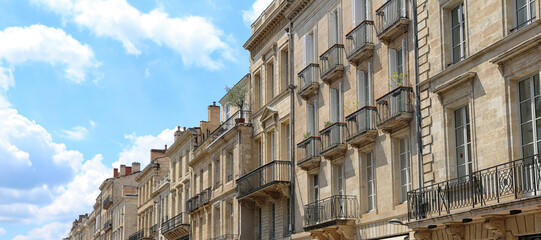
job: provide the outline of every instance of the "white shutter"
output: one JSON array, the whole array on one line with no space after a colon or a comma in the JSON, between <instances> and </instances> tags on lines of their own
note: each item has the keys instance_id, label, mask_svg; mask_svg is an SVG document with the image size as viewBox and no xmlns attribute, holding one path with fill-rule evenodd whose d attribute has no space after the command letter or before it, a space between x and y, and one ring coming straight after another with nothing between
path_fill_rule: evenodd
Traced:
<instances>
[{"instance_id":1,"label":"white shutter","mask_svg":"<svg viewBox=\"0 0 541 240\"><path fill-rule=\"evenodd\" d=\"M391 49L390 47L389 52L389 81L390 88L391 90L395 88L396 86L396 79L393 79L393 76L396 72L397 74L397 52L395 49Z\"/></svg>"},{"instance_id":2,"label":"white shutter","mask_svg":"<svg viewBox=\"0 0 541 240\"><path fill-rule=\"evenodd\" d=\"M354 24L354 26L356 26L366 19L366 1L364 0L353 0Z\"/></svg>"}]
</instances>

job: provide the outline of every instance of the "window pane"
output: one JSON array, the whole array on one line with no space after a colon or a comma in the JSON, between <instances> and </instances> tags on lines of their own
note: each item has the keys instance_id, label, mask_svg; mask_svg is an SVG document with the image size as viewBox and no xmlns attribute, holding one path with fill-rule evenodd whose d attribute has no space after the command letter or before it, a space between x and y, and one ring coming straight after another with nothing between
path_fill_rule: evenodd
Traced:
<instances>
[{"instance_id":1,"label":"window pane","mask_svg":"<svg viewBox=\"0 0 541 240\"><path fill-rule=\"evenodd\" d=\"M521 123L524 123L530 121L532 116L531 109L531 104L529 100L525 102L520 104L520 109Z\"/></svg>"},{"instance_id":2,"label":"window pane","mask_svg":"<svg viewBox=\"0 0 541 240\"><path fill-rule=\"evenodd\" d=\"M452 18L451 16L452 22L451 21L452 27L457 26L459 21L458 18L458 8L459 10L458 6L457 8L452 9L451 14Z\"/></svg>"},{"instance_id":3,"label":"window pane","mask_svg":"<svg viewBox=\"0 0 541 240\"><path fill-rule=\"evenodd\" d=\"M456 146L460 146L464 144L464 127L459 127L461 128L457 128L455 132L456 134L455 133L456 141Z\"/></svg>"},{"instance_id":4,"label":"window pane","mask_svg":"<svg viewBox=\"0 0 541 240\"><path fill-rule=\"evenodd\" d=\"M405 185L407 182L407 178L406 171L404 170L402 170L400 174L401 185Z\"/></svg>"},{"instance_id":5,"label":"window pane","mask_svg":"<svg viewBox=\"0 0 541 240\"><path fill-rule=\"evenodd\" d=\"M533 156L534 155L533 144L529 144L525 146L523 146L523 157Z\"/></svg>"},{"instance_id":6,"label":"window pane","mask_svg":"<svg viewBox=\"0 0 541 240\"><path fill-rule=\"evenodd\" d=\"M455 110L455 127L459 127L464 125L463 118L463 108L458 108L460 109Z\"/></svg>"},{"instance_id":7,"label":"window pane","mask_svg":"<svg viewBox=\"0 0 541 240\"><path fill-rule=\"evenodd\" d=\"M467 160L468 172L471 173L473 172L473 170L471 158L472 158L471 151L471 144L468 144L467 147L468 159L465 160Z\"/></svg>"},{"instance_id":8,"label":"window pane","mask_svg":"<svg viewBox=\"0 0 541 240\"><path fill-rule=\"evenodd\" d=\"M527 9L525 8L523 8L517 11L517 23L519 26L525 23L527 19L527 11L526 13Z\"/></svg>"},{"instance_id":9,"label":"window pane","mask_svg":"<svg viewBox=\"0 0 541 240\"><path fill-rule=\"evenodd\" d=\"M457 171L457 176L460 177L465 176L466 174L465 166L459 166L457 169L458 173Z\"/></svg>"},{"instance_id":10,"label":"window pane","mask_svg":"<svg viewBox=\"0 0 541 240\"><path fill-rule=\"evenodd\" d=\"M533 75L534 91L534 95L537 96L540 94L540 88L541 88L539 80L539 75L535 75L534 77Z\"/></svg>"},{"instance_id":11,"label":"window pane","mask_svg":"<svg viewBox=\"0 0 541 240\"><path fill-rule=\"evenodd\" d=\"M373 171L371 167L370 167L368 168L367 169L367 177L368 181L371 181L373 178L372 173L373 175L372 171Z\"/></svg>"},{"instance_id":12,"label":"window pane","mask_svg":"<svg viewBox=\"0 0 541 240\"><path fill-rule=\"evenodd\" d=\"M458 47L453 48L453 62L455 63L460 61L461 59L461 53L460 46L456 46Z\"/></svg>"},{"instance_id":13,"label":"window pane","mask_svg":"<svg viewBox=\"0 0 541 240\"><path fill-rule=\"evenodd\" d=\"M521 126L522 142L523 145L530 143L533 141L533 137L532 124L530 123L526 123L528 124L524 124Z\"/></svg>"},{"instance_id":14,"label":"window pane","mask_svg":"<svg viewBox=\"0 0 541 240\"><path fill-rule=\"evenodd\" d=\"M457 166L461 166L465 164L465 157L464 146L463 146L456 148L457 165Z\"/></svg>"},{"instance_id":15,"label":"window pane","mask_svg":"<svg viewBox=\"0 0 541 240\"><path fill-rule=\"evenodd\" d=\"M456 27L452 29L452 37L453 43L452 41L452 46L455 47L459 45L461 41L460 34L460 27Z\"/></svg>"},{"instance_id":16,"label":"window pane","mask_svg":"<svg viewBox=\"0 0 541 240\"><path fill-rule=\"evenodd\" d=\"M527 99L531 98L530 93L530 82L531 81L527 80L519 83L519 90L520 100L521 102Z\"/></svg>"}]
</instances>

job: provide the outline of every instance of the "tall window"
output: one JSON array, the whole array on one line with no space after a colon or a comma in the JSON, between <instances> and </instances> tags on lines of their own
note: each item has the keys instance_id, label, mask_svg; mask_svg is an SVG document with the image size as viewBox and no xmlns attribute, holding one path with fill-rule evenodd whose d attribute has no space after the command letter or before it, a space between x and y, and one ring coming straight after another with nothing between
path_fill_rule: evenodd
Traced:
<instances>
[{"instance_id":1,"label":"tall window","mask_svg":"<svg viewBox=\"0 0 541 240\"><path fill-rule=\"evenodd\" d=\"M203 185L203 174L204 172L201 168L199 176L199 188L200 186L199 192L202 192L204 188Z\"/></svg>"},{"instance_id":2,"label":"tall window","mask_svg":"<svg viewBox=\"0 0 541 240\"><path fill-rule=\"evenodd\" d=\"M308 66L310 64L315 62L315 43L314 32L312 32L310 33L305 35L304 38L303 42L304 48L304 66Z\"/></svg>"},{"instance_id":3,"label":"tall window","mask_svg":"<svg viewBox=\"0 0 541 240\"><path fill-rule=\"evenodd\" d=\"M262 239L262 210L259 206L258 208L257 215L257 233L256 235L258 240Z\"/></svg>"},{"instance_id":4,"label":"tall window","mask_svg":"<svg viewBox=\"0 0 541 240\"><path fill-rule=\"evenodd\" d=\"M405 77L402 75L405 71L404 70L405 54L404 56L405 50L405 39L402 40L402 45L400 48L394 49L389 49L390 73L389 73L391 77L389 78L391 79L390 86L391 90L399 86L404 85Z\"/></svg>"},{"instance_id":5,"label":"tall window","mask_svg":"<svg viewBox=\"0 0 541 240\"><path fill-rule=\"evenodd\" d=\"M468 106L464 106L454 111L455 133L455 148L457 172L458 177L462 177L471 174L472 170L471 151L471 147L470 124Z\"/></svg>"},{"instance_id":6,"label":"tall window","mask_svg":"<svg viewBox=\"0 0 541 240\"><path fill-rule=\"evenodd\" d=\"M220 209L221 208L217 207L215 209L215 220L214 225L215 223L214 230L214 236L217 237L221 235L220 231L221 223Z\"/></svg>"},{"instance_id":7,"label":"tall window","mask_svg":"<svg viewBox=\"0 0 541 240\"><path fill-rule=\"evenodd\" d=\"M515 0L516 12L516 22L517 26L515 27L519 28L528 24L532 22L536 18L535 5L535 0Z\"/></svg>"},{"instance_id":8,"label":"tall window","mask_svg":"<svg viewBox=\"0 0 541 240\"><path fill-rule=\"evenodd\" d=\"M330 12L329 16L329 20L328 24L329 28L328 30L329 34L329 47L333 46L335 44L340 43L341 38L340 33L340 25L339 10L335 9Z\"/></svg>"},{"instance_id":9,"label":"tall window","mask_svg":"<svg viewBox=\"0 0 541 240\"><path fill-rule=\"evenodd\" d=\"M374 162L372 152L366 154L366 168L367 200L366 199L367 207L367 212L375 209L375 179Z\"/></svg>"},{"instance_id":10,"label":"tall window","mask_svg":"<svg viewBox=\"0 0 541 240\"><path fill-rule=\"evenodd\" d=\"M356 26L360 24L363 21L367 19L369 19L369 17L367 14L367 1L365 0L353 0L353 12L354 26Z\"/></svg>"},{"instance_id":11,"label":"tall window","mask_svg":"<svg viewBox=\"0 0 541 240\"><path fill-rule=\"evenodd\" d=\"M538 128L541 126L541 111L539 110L541 107L541 91L539 74L536 74L519 83L520 120L521 143L522 149L522 157L528 157L540 153L541 147L541 129Z\"/></svg>"},{"instance_id":12,"label":"tall window","mask_svg":"<svg viewBox=\"0 0 541 240\"><path fill-rule=\"evenodd\" d=\"M234 232L233 228L234 218L233 203L231 202L228 203L229 213L229 234L233 234Z\"/></svg>"},{"instance_id":13,"label":"tall window","mask_svg":"<svg viewBox=\"0 0 541 240\"><path fill-rule=\"evenodd\" d=\"M316 109L315 104L313 104L307 103L307 132L311 134L312 135L317 135L315 134L316 130Z\"/></svg>"},{"instance_id":14,"label":"tall window","mask_svg":"<svg viewBox=\"0 0 541 240\"><path fill-rule=\"evenodd\" d=\"M261 92L261 79L259 74L255 75L256 95L257 93L257 109L261 108L262 105L261 104L262 95Z\"/></svg>"},{"instance_id":15,"label":"tall window","mask_svg":"<svg viewBox=\"0 0 541 240\"><path fill-rule=\"evenodd\" d=\"M268 93L267 102L271 101L273 98L275 93L274 88L275 83L274 78L274 64L273 62L269 62L267 66L267 88Z\"/></svg>"},{"instance_id":16,"label":"tall window","mask_svg":"<svg viewBox=\"0 0 541 240\"><path fill-rule=\"evenodd\" d=\"M407 136L398 140L398 155L399 165L400 187L400 202L402 203L407 201L407 193L411 188L410 176L409 171L410 171L409 162L409 150L408 141Z\"/></svg>"},{"instance_id":17,"label":"tall window","mask_svg":"<svg viewBox=\"0 0 541 240\"><path fill-rule=\"evenodd\" d=\"M359 107L363 107L369 105L370 105L370 85L369 72L358 69L357 72L357 87L358 85L357 92L358 105Z\"/></svg>"},{"instance_id":18,"label":"tall window","mask_svg":"<svg viewBox=\"0 0 541 240\"><path fill-rule=\"evenodd\" d=\"M313 196L314 202L317 202L319 199L319 185L318 174L314 174L312 179L313 189Z\"/></svg>"},{"instance_id":19,"label":"tall window","mask_svg":"<svg viewBox=\"0 0 541 240\"><path fill-rule=\"evenodd\" d=\"M284 91L287 87L289 83L289 59L288 48L286 48L281 51L281 79L282 77L281 84L281 90Z\"/></svg>"},{"instance_id":20,"label":"tall window","mask_svg":"<svg viewBox=\"0 0 541 240\"><path fill-rule=\"evenodd\" d=\"M262 160L262 156L263 152L262 145L261 141L258 141L257 144L257 152L258 162L258 166L262 166L263 164Z\"/></svg>"},{"instance_id":21,"label":"tall window","mask_svg":"<svg viewBox=\"0 0 541 240\"><path fill-rule=\"evenodd\" d=\"M451 10L451 24L452 46L452 55L453 63L456 63L460 61L465 58L465 27L464 8L464 4L462 3L456 7Z\"/></svg>"},{"instance_id":22,"label":"tall window","mask_svg":"<svg viewBox=\"0 0 541 240\"><path fill-rule=\"evenodd\" d=\"M232 180L233 179L234 161L233 152L231 151L227 153L228 163L228 175L227 180L228 182Z\"/></svg>"},{"instance_id":23,"label":"tall window","mask_svg":"<svg viewBox=\"0 0 541 240\"><path fill-rule=\"evenodd\" d=\"M231 109L229 104L227 104L224 106L225 110L225 118L224 122L227 118L228 120L231 115Z\"/></svg>"},{"instance_id":24,"label":"tall window","mask_svg":"<svg viewBox=\"0 0 541 240\"><path fill-rule=\"evenodd\" d=\"M275 141L274 130L273 132L269 132L267 135L267 156L266 163L268 163L274 160L275 158Z\"/></svg>"},{"instance_id":25,"label":"tall window","mask_svg":"<svg viewBox=\"0 0 541 240\"><path fill-rule=\"evenodd\" d=\"M331 122L336 122L340 121L340 110L341 106L340 101L340 94L339 89L330 88L330 118Z\"/></svg>"},{"instance_id":26,"label":"tall window","mask_svg":"<svg viewBox=\"0 0 541 240\"><path fill-rule=\"evenodd\" d=\"M290 198L286 198L286 215L285 213L286 219L286 236L289 236L291 233L291 227L290 229L291 221L291 200Z\"/></svg>"},{"instance_id":27,"label":"tall window","mask_svg":"<svg viewBox=\"0 0 541 240\"><path fill-rule=\"evenodd\" d=\"M344 165L342 164L336 166L336 191L337 195L345 195L344 182Z\"/></svg>"},{"instance_id":28,"label":"tall window","mask_svg":"<svg viewBox=\"0 0 541 240\"><path fill-rule=\"evenodd\" d=\"M290 129L290 125L288 122L285 126L285 153L286 155L284 159L289 160L291 160L291 138Z\"/></svg>"},{"instance_id":29,"label":"tall window","mask_svg":"<svg viewBox=\"0 0 541 240\"><path fill-rule=\"evenodd\" d=\"M219 158L217 158L215 159L214 168L214 176L216 184L219 185L221 182L221 175L220 170L221 166Z\"/></svg>"},{"instance_id":30,"label":"tall window","mask_svg":"<svg viewBox=\"0 0 541 240\"><path fill-rule=\"evenodd\" d=\"M275 239L276 225L276 214L275 203L272 203L271 206L271 233L270 237L271 239Z\"/></svg>"}]
</instances>

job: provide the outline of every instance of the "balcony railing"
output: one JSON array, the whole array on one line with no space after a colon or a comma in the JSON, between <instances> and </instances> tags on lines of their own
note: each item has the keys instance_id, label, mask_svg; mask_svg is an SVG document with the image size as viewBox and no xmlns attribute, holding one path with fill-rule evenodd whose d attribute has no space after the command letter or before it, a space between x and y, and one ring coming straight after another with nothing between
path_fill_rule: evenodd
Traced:
<instances>
[{"instance_id":1,"label":"balcony railing","mask_svg":"<svg viewBox=\"0 0 541 240\"><path fill-rule=\"evenodd\" d=\"M407 26L409 22L407 11L407 0L389 0L382 6L376 11L376 30L379 38L387 42L391 40L398 33L400 34L407 31Z\"/></svg>"},{"instance_id":2,"label":"balcony railing","mask_svg":"<svg viewBox=\"0 0 541 240\"><path fill-rule=\"evenodd\" d=\"M498 165L474 172L469 175L438 183L408 192L408 216L409 220L415 219L420 220L437 216L450 214L452 210L466 208L468 209L518 200L541 195L541 158L539 154L533 156Z\"/></svg>"},{"instance_id":3,"label":"balcony railing","mask_svg":"<svg viewBox=\"0 0 541 240\"><path fill-rule=\"evenodd\" d=\"M239 124L247 124L251 123L251 111L243 110L239 110L226 120L205 139L204 142L208 141L212 141L211 142L215 140L225 133ZM201 144L196 144L196 148L202 145L204 143L199 143Z\"/></svg>"},{"instance_id":4,"label":"balcony railing","mask_svg":"<svg viewBox=\"0 0 541 240\"><path fill-rule=\"evenodd\" d=\"M291 165L292 165L290 161L283 161L275 160L260 167L252 171L238 179L237 180L238 197L239 199L250 194L270 186L274 184L285 183L289 183L291 180Z\"/></svg>"},{"instance_id":5,"label":"balcony railing","mask_svg":"<svg viewBox=\"0 0 541 240\"><path fill-rule=\"evenodd\" d=\"M110 220L106 221L103 227L104 230L106 230L112 227L112 222L113 221Z\"/></svg>"},{"instance_id":6,"label":"balcony railing","mask_svg":"<svg viewBox=\"0 0 541 240\"><path fill-rule=\"evenodd\" d=\"M224 235L217 237L207 239L209 240L238 240L238 235L236 234L225 234Z\"/></svg>"},{"instance_id":7,"label":"balcony railing","mask_svg":"<svg viewBox=\"0 0 541 240\"><path fill-rule=\"evenodd\" d=\"M341 195L336 195L304 206L304 229L307 231L324 227L342 224L348 224L341 221L353 220L357 218L358 210L358 204L355 196Z\"/></svg>"},{"instance_id":8,"label":"balcony railing","mask_svg":"<svg viewBox=\"0 0 541 240\"><path fill-rule=\"evenodd\" d=\"M354 146L359 147L364 143L371 142L377 133L375 122L375 117L377 112L377 108L372 106L366 106L352 113L346 117L347 129L347 137L346 141ZM375 130L374 134L367 134L367 133ZM367 138L363 138L364 135Z\"/></svg>"},{"instance_id":9,"label":"balcony railing","mask_svg":"<svg viewBox=\"0 0 541 240\"><path fill-rule=\"evenodd\" d=\"M318 167L320 159L319 160L320 154L319 156L320 142L321 138L318 136L312 136L307 138L301 142L297 144L298 151L297 152L297 157L298 161L297 163L302 169L308 170L314 167Z\"/></svg>"},{"instance_id":10,"label":"balcony railing","mask_svg":"<svg viewBox=\"0 0 541 240\"><path fill-rule=\"evenodd\" d=\"M344 153L346 149L344 137L346 125L346 123L342 122L335 122L324 129L320 131L321 143L321 155L328 158L332 158L340 152Z\"/></svg>"},{"instance_id":11,"label":"balcony railing","mask_svg":"<svg viewBox=\"0 0 541 240\"><path fill-rule=\"evenodd\" d=\"M305 99L307 99L316 94L319 88L318 78L319 76L319 64L313 63L312 63L299 72L298 76L299 84L299 94Z\"/></svg>"},{"instance_id":12,"label":"balcony railing","mask_svg":"<svg viewBox=\"0 0 541 240\"><path fill-rule=\"evenodd\" d=\"M141 239L151 237L148 235L149 233L148 229L144 229L144 228L142 229L131 235L130 235L128 239L131 240L139 240Z\"/></svg>"},{"instance_id":13,"label":"balcony railing","mask_svg":"<svg viewBox=\"0 0 541 240\"><path fill-rule=\"evenodd\" d=\"M321 65L321 80L328 84L332 84L335 80L341 78L344 69L343 60L344 45L340 44L335 44L320 56Z\"/></svg>"},{"instance_id":14,"label":"balcony railing","mask_svg":"<svg viewBox=\"0 0 541 240\"><path fill-rule=\"evenodd\" d=\"M191 212L197 210L198 208L203 206L209 203L211 198L211 188L209 187L190 199L186 202L186 210L187 212Z\"/></svg>"},{"instance_id":15,"label":"balcony railing","mask_svg":"<svg viewBox=\"0 0 541 240\"><path fill-rule=\"evenodd\" d=\"M401 86L396 88L382 97L376 100L377 108L377 125L381 127L385 130L385 128L390 128L394 127L394 123L392 123L388 126L380 126L386 124L386 122L404 113L412 114L413 110L412 102L413 94L413 90L411 87ZM404 119L396 119L402 123ZM411 119L409 115L407 120Z\"/></svg>"},{"instance_id":16,"label":"balcony railing","mask_svg":"<svg viewBox=\"0 0 541 240\"><path fill-rule=\"evenodd\" d=\"M103 202L103 209L105 209L109 208L112 204L112 200L110 195L108 196L107 196Z\"/></svg>"},{"instance_id":17,"label":"balcony railing","mask_svg":"<svg viewBox=\"0 0 541 240\"><path fill-rule=\"evenodd\" d=\"M345 47L346 52L346 56L349 61L357 64L364 59L372 56L372 52L374 45L373 34L374 22L369 20L365 20L358 25L351 31L346 35L346 43Z\"/></svg>"},{"instance_id":18,"label":"balcony railing","mask_svg":"<svg viewBox=\"0 0 541 240\"><path fill-rule=\"evenodd\" d=\"M155 236L158 232L158 224L154 224L150 229L150 234L151 236Z\"/></svg>"},{"instance_id":19,"label":"balcony railing","mask_svg":"<svg viewBox=\"0 0 541 240\"><path fill-rule=\"evenodd\" d=\"M162 234L166 234L169 232L173 231L181 226L186 226L190 225L188 220L189 216L184 213L180 213L174 217L164 222L161 227L161 232Z\"/></svg>"}]
</instances>

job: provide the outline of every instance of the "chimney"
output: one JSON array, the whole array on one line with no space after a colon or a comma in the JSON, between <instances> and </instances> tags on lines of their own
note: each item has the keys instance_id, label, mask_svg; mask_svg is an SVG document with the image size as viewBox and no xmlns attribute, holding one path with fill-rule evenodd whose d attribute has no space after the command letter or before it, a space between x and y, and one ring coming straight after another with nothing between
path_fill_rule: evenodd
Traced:
<instances>
[{"instance_id":1,"label":"chimney","mask_svg":"<svg viewBox=\"0 0 541 240\"><path fill-rule=\"evenodd\" d=\"M126 174L126 166L125 165L121 165L120 168L120 176L125 176Z\"/></svg>"},{"instance_id":2,"label":"chimney","mask_svg":"<svg viewBox=\"0 0 541 240\"><path fill-rule=\"evenodd\" d=\"M211 125L215 125L218 126L220 121L220 107L218 106L216 106L216 102L213 102L213 105L210 105L208 108L208 121L209 121Z\"/></svg>"},{"instance_id":3,"label":"chimney","mask_svg":"<svg viewBox=\"0 0 541 240\"><path fill-rule=\"evenodd\" d=\"M114 168L114 176L113 174L114 178L116 178L120 175L119 174L118 168Z\"/></svg>"},{"instance_id":4,"label":"chimney","mask_svg":"<svg viewBox=\"0 0 541 240\"><path fill-rule=\"evenodd\" d=\"M167 144L165 144L164 149L166 152L167 148Z\"/></svg>"},{"instance_id":5,"label":"chimney","mask_svg":"<svg viewBox=\"0 0 541 240\"><path fill-rule=\"evenodd\" d=\"M182 131L181 133L180 126L177 126L177 130L174 134L174 141L176 142L178 138L180 138Z\"/></svg>"},{"instance_id":6,"label":"chimney","mask_svg":"<svg viewBox=\"0 0 541 240\"><path fill-rule=\"evenodd\" d=\"M150 152L150 162L151 162L155 159L159 157L164 157L167 155L165 154L166 148L165 150L163 149L151 149Z\"/></svg>"},{"instance_id":7,"label":"chimney","mask_svg":"<svg viewBox=\"0 0 541 240\"><path fill-rule=\"evenodd\" d=\"M128 175L132 173L132 167L130 166L131 167L126 167L126 175Z\"/></svg>"},{"instance_id":8,"label":"chimney","mask_svg":"<svg viewBox=\"0 0 541 240\"><path fill-rule=\"evenodd\" d=\"M132 162L132 170L135 174L135 172L139 172L140 170L140 163L138 162Z\"/></svg>"}]
</instances>

